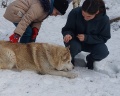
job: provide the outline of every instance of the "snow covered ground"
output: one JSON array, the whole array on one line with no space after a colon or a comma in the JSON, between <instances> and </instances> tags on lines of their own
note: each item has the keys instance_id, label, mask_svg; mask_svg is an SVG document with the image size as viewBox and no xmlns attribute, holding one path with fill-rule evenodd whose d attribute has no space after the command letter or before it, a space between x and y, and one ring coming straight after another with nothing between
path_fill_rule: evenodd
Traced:
<instances>
[{"instance_id":1,"label":"snow covered ground","mask_svg":"<svg viewBox=\"0 0 120 96\"><path fill-rule=\"evenodd\" d=\"M108 57L101 61L94 64L95 68L94 70L89 70L84 67L84 64L82 59L84 59L87 53L82 52L76 56L76 65L77 65L73 71L72 69L72 72L77 73L78 77L74 79L69 79L64 77L47 75L39 75L31 71L27 71L25 70L21 72L18 72L10 70L0 70L0 96L120 96L120 55L119 57L120 51L120 21L111 24L111 31L112 37L107 43L110 53ZM37 42L43 42L59 44L64 46L62 38L61 29L64 25L66 21L69 12L72 8L72 5L70 4L69 8L64 16L50 17L43 22L41 29L37 38ZM0 40L9 40L9 36L13 33L15 27L12 23L4 19L3 15L6 9L0 8ZM119 13L120 7L120 0L105 0L107 8L108 6L110 10L107 10L107 14L108 14L110 18L112 18L120 16L120 11Z\"/></svg>"}]
</instances>

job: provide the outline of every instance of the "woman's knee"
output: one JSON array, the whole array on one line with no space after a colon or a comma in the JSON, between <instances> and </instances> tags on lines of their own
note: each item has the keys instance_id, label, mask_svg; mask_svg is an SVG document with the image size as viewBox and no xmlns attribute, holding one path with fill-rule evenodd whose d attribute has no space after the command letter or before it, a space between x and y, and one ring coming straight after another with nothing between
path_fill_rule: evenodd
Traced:
<instances>
[{"instance_id":1,"label":"woman's knee","mask_svg":"<svg viewBox=\"0 0 120 96\"><path fill-rule=\"evenodd\" d=\"M94 58L99 61L105 58L109 55L109 52L107 46L104 44L99 44L95 46L92 52L92 54L93 58Z\"/></svg>"}]
</instances>

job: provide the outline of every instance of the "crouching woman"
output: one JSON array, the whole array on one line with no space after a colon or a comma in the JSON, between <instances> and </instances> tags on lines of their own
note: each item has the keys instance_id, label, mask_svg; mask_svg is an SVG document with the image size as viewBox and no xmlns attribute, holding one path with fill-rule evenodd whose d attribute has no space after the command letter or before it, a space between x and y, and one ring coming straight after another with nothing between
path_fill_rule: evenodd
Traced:
<instances>
[{"instance_id":1,"label":"crouching woman","mask_svg":"<svg viewBox=\"0 0 120 96\"><path fill-rule=\"evenodd\" d=\"M79 8L74 9L69 13L68 18L66 24L62 29L62 32L64 40L65 46L69 46L70 44L70 50L72 58L72 63L74 63L74 58L78 53L82 51L89 52L89 56L88 54L86 57L87 62L86 67L88 67L88 69L93 69L93 65L95 61L99 61L103 59L108 56L109 53L108 48L105 43L107 42L107 40L111 38L110 29L109 17L106 14L105 4L104 4L103 0L85 0L83 3L82 7L77 7Z\"/></svg>"}]
</instances>

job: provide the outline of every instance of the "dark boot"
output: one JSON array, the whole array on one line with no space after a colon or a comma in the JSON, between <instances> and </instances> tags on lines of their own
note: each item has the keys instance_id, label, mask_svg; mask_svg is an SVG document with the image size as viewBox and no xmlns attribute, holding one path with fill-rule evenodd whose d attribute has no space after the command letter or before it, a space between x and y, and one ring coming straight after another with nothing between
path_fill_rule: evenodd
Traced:
<instances>
[{"instance_id":1,"label":"dark boot","mask_svg":"<svg viewBox=\"0 0 120 96\"><path fill-rule=\"evenodd\" d=\"M93 70L93 64L95 60L89 55L86 57L87 62L86 67L89 67L87 68Z\"/></svg>"}]
</instances>

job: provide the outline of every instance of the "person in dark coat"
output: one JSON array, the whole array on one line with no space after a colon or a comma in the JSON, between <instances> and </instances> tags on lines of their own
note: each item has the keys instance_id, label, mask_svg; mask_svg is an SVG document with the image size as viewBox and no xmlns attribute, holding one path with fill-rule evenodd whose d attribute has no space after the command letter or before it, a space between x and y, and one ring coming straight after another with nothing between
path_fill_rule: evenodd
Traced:
<instances>
[{"instance_id":1,"label":"person in dark coat","mask_svg":"<svg viewBox=\"0 0 120 96\"><path fill-rule=\"evenodd\" d=\"M107 47L105 43L107 42L107 40L111 38L110 29L110 25L109 18L106 14L105 3L102 1L104 0L85 0L83 3L82 7L79 7L72 10L71 11L68 16L66 24L62 29L62 32L65 46L71 46L69 47L72 58L72 62L74 65L74 57L79 53L82 51L88 52L91 53L86 56L86 60L87 62L86 67L88 67L88 69L93 69L93 65L95 61L99 61L103 59L108 56L109 52Z\"/></svg>"}]
</instances>

